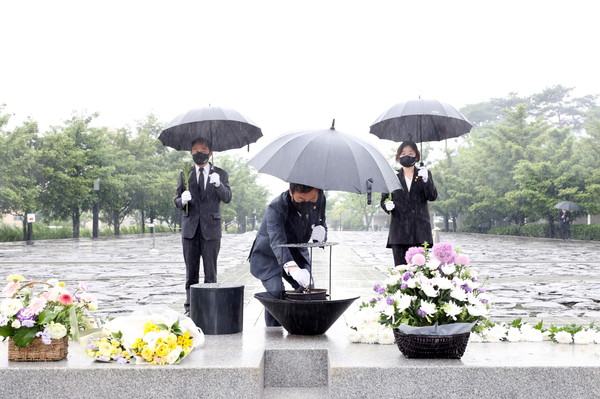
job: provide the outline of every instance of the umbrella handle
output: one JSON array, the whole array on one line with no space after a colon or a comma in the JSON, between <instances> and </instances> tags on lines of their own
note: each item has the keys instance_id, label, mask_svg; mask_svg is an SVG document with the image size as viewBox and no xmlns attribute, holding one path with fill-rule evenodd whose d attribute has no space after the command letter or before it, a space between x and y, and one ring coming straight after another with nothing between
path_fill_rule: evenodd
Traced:
<instances>
[{"instance_id":1,"label":"umbrella handle","mask_svg":"<svg viewBox=\"0 0 600 399\"><path fill-rule=\"evenodd\" d=\"M367 204L370 205L371 205L371 197L373 180L372 178L368 178L366 182L367 192Z\"/></svg>"}]
</instances>

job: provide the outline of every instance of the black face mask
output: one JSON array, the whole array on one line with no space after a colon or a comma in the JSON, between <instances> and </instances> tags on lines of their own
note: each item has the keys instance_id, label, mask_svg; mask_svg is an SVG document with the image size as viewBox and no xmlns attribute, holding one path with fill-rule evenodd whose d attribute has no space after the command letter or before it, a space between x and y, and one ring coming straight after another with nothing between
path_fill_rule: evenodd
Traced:
<instances>
[{"instance_id":1,"label":"black face mask","mask_svg":"<svg viewBox=\"0 0 600 399\"><path fill-rule=\"evenodd\" d=\"M401 165L405 167L409 167L414 166L416 162L416 158L411 156L401 156L399 160Z\"/></svg>"},{"instance_id":2,"label":"black face mask","mask_svg":"<svg viewBox=\"0 0 600 399\"><path fill-rule=\"evenodd\" d=\"M209 154L206 154L202 152L198 152L194 154L193 155L193 159L196 165L203 165L207 163L209 159Z\"/></svg>"},{"instance_id":3,"label":"black face mask","mask_svg":"<svg viewBox=\"0 0 600 399\"><path fill-rule=\"evenodd\" d=\"M302 215L308 215L312 209L316 206L316 202L297 202L292 199L291 203L293 207L296 211Z\"/></svg>"}]
</instances>

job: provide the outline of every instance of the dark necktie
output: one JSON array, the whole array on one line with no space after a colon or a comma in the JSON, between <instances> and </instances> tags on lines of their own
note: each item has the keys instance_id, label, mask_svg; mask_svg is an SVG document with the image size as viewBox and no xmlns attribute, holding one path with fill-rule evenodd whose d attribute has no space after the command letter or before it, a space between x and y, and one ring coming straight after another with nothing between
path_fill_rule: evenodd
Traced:
<instances>
[{"instance_id":1,"label":"dark necktie","mask_svg":"<svg viewBox=\"0 0 600 399\"><path fill-rule=\"evenodd\" d=\"M204 191L204 179L203 174L204 168L199 168L198 171L199 172L198 177L198 181L199 191L202 195Z\"/></svg>"}]
</instances>

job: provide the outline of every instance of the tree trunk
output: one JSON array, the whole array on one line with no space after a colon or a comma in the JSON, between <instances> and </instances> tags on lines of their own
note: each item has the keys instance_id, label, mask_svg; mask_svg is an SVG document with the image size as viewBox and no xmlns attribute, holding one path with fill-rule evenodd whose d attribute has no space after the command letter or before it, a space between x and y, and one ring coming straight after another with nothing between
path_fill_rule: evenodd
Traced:
<instances>
[{"instance_id":1,"label":"tree trunk","mask_svg":"<svg viewBox=\"0 0 600 399\"><path fill-rule=\"evenodd\" d=\"M80 215L79 208L76 208L73 210L72 217L73 238L79 238L80 236Z\"/></svg>"},{"instance_id":2,"label":"tree trunk","mask_svg":"<svg viewBox=\"0 0 600 399\"><path fill-rule=\"evenodd\" d=\"M115 211L114 213L113 211L113 225L114 235L119 236L120 234L120 228L119 217L119 213Z\"/></svg>"}]
</instances>

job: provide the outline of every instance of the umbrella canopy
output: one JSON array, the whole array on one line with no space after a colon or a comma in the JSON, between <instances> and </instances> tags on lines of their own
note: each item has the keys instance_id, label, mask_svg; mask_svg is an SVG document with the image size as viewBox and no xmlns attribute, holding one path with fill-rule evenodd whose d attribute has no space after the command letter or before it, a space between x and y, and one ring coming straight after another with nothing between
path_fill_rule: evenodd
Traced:
<instances>
[{"instance_id":1,"label":"umbrella canopy","mask_svg":"<svg viewBox=\"0 0 600 399\"><path fill-rule=\"evenodd\" d=\"M419 142L432 141L440 141L448 138L457 137L470 131L472 125L460 112L450 105L436 100L419 99L399 103L393 106L381 115L370 127L370 133L382 139L386 139L398 142L409 141Z\"/></svg>"},{"instance_id":2,"label":"umbrella canopy","mask_svg":"<svg viewBox=\"0 0 600 399\"><path fill-rule=\"evenodd\" d=\"M355 137L337 130L332 125L331 129L299 131L284 134L269 144L252 158L248 163L260 172L269 174L291 183L298 183L326 190L334 190L358 193L380 192L389 193L401 187L395 172L380 152L373 146Z\"/></svg>"},{"instance_id":3,"label":"umbrella canopy","mask_svg":"<svg viewBox=\"0 0 600 399\"><path fill-rule=\"evenodd\" d=\"M558 209L563 209L569 211L577 211L581 210L581 209L580 205L574 202L570 201L564 201L557 203L554 207Z\"/></svg>"},{"instance_id":4,"label":"umbrella canopy","mask_svg":"<svg viewBox=\"0 0 600 399\"><path fill-rule=\"evenodd\" d=\"M208 138L212 143L211 151L221 151L243 147L257 141L262 135L262 130L250 120L235 110L218 107L206 107L192 109L174 118L163 130L158 138L163 145L171 147L177 150L191 150L191 142L198 137Z\"/></svg>"}]
</instances>

